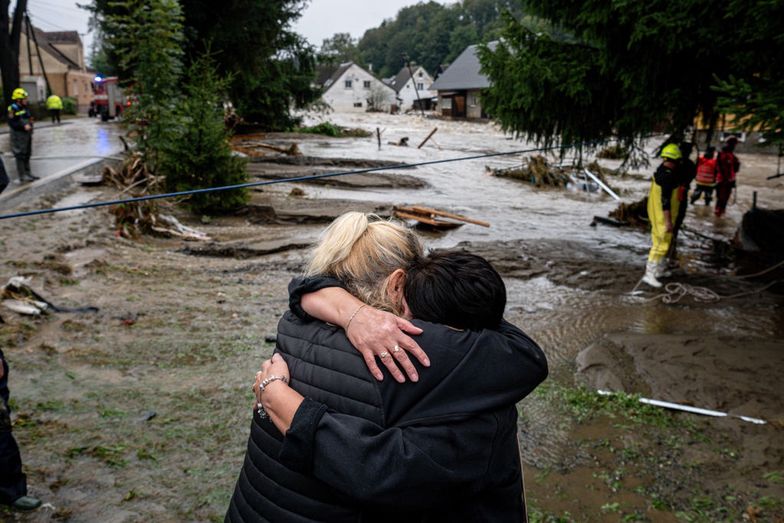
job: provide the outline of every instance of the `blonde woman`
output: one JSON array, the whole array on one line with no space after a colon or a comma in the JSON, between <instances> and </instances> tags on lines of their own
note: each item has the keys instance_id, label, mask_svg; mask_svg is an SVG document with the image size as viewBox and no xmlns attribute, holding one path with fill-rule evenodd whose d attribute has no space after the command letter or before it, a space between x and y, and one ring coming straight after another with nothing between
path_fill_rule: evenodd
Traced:
<instances>
[{"instance_id":1,"label":"blonde woman","mask_svg":"<svg viewBox=\"0 0 784 523\"><path fill-rule=\"evenodd\" d=\"M484 259L464 253L441 253L423 257L416 237L404 227L352 212L330 225L315 251L306 280L293 283L292 304L301 317L288 312L279 324L277 353L257 378L256 389L263 405L254 416L246 459L225 520L230 521L423 521L446 520L477 521L521 520L524 514L514 404L546 377L547 368L543 352L525 334L502 320L506 297L503 281ZM430 369L414 362L417 383L374 378L364 360L349 341L362 324L357 319L386 318L384 309L403 315L456 319L453 326L414 320L422 332L417 338L432 362ZM396 343L377 354L388 377L393 376L388 362L405 351ZM369 351L388 335L382 332L368 343ZM307 311L333 324L311 319Z\"/></svg>"}]
</instances>

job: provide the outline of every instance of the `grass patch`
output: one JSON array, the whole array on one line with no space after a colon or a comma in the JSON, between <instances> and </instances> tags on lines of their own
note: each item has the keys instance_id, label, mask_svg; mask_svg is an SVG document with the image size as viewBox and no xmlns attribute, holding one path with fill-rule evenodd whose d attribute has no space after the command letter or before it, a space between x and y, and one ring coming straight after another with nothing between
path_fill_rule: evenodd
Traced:
<instances>
[{"instance_id":1,"label":"grass patch","mask_svg":"<svg viewBox=\"0 0 784 523\"><path fill-rule=\"evenodd\" d=\"M640 396L635 394L617 393L608 396L602 395L582 387L574 388L567 387L554 383L546 383L537 388L537 394L543 395L551 399L551 403L556 404L581 423L589 420L597 415L606 415L612 418L618 418L630 421L637 424L651 425L663 428L672 427L679 424L677 419L664 409L645 404L639 401Z\"/></svg>"}]
</instances>

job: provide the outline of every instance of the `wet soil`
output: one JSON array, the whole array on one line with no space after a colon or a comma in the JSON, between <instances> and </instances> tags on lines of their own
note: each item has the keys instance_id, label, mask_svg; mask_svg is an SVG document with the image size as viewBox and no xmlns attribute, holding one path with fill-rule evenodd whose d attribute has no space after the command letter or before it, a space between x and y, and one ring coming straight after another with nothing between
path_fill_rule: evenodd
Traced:
<instances>
[{"instance_id":1,"label":"wet soil","mask_svg":"<svg viewBox=\"0 0 784 523\"><path fill-rule=\"evenodd\" d=\"M490 230L467 225L453 232L422 235L428 247L461 247L486 256L500 271L508 286L507 317L543 345L552 369L548 381L519 405L521 449L532 521L781 521L784 516L784 440L781 436L784 394L776 379L784 361L784 289L774 286L757 293L769 281L733 278L735 263L715 256L712 242L686 233L681 246L682 267L671 280L709 287L725 298L706 304L688 296L668 305L647 288L642 295L629 295L641 275L646 248L645 232L588 226L592 216L616 206L607 199L536 191L483 175L484 165L477 161L467 167L405 171L430 186L373 186L380 178L342 188L285 183L253 192L250 206L232 217L193 217L175 208L167 211L213 238L209 243L150 237L132 242L114 236L108 211L98 210L0 222L0 277L29 276L41 294L59 306L98 306L95 314L51 314L34 320L0 309L0 341L10 364L16 438L20 444L31 491L48 505L29 515L0 511L0 521L221 521L244 455L252 399L250 388L255 368L274 348L267 340L287 305L286 284L304 267L307 251L327 222L348 209L389 215L394 204L419 201L493 222ZM374 140L274 136L276 146L298 142L308 158L397 162L464 153L463 144L482 138L488 148L512 147L491 126L439 122L438 144L418 152L396 148L377 153ZM597 387L767 419L768 425L752 425L733 418L716 419L639 407L632 395L608 401L590 392ZM738 221L731 207L729 222L710 222L700 207L690 210L690 226L707 235L730 238ZM30 208L113 196L107 188L75 188L25 205ZM383 123L389 136L427 134L433 122L400 117ZM305 165L259 162L269 175L335 169L317 162ZM624 189L644 193L646 181L630 177Z\"/></svg>"}]
</instances>

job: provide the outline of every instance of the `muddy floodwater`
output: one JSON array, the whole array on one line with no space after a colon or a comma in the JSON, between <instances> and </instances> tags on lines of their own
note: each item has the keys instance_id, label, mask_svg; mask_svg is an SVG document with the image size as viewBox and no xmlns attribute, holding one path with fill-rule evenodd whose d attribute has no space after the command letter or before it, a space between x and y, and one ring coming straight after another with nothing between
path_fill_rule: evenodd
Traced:
<instances>
[{"instance_id":1,"label":"muddy floodwater","mask_svg":"<svg viewBox=\"0 0 784 523\"><path fill-rule=\"evenodd\" d=\"M15 426L32 492L49 504L34 514L0 513L8 521L221 521L245 452L253 371L274 347L269 337L286 305L286 283L302 270L308 247L332 218L349 209L391 215L393 205L427 205L490 222L490 228L467 224L449 232L420 232L428 248L465 248L489 258L504 277L508 290L507 317L540 343L550 362L550 379L519 405L521 447L531 521L780 522L784 516L784 391L778 381L784 363L784 270L754 276L778 261L739 254L729 244L756 191L760 208L781 208L784 201L784 178L765 180L776 172L776 157L742 152L737 197L722 220L701 203L689 208L679 243L680 268L667 281L699 287L664 304L662 292L643 287L631 294L642 275L650 240L646 229L592 225L594 216L606 217L619 204L606 194L537 188L518 180L490 176L489 169L513 167L532 152L454 162L444 160L533 149L488 123L453 122L410 115L331 115L330 122L381 133L380 138L333 138L311 135L268 135L257 140L283 148L295 143L304 157L296 162L261 149L249 168L252 179L272 179L390 165L390 170L313 183L282 183L253 190L250 208L232 217L200 217L169 207L181 221L210 235L209 243L148 236L135 241L117 238L105 209L0 222L0 277L27 276L41 293L57 305L99 307L99 313L24 317L1 308L0 341L10 363ZM649 166L606 178L626 203L645 197L656 160ZM109 187L72 188L25 203L25 209L112 198ZM730 414L719 418L666 410L640 404L636 395ZM595 393L598 388L623 393L609 398ZM422 149L416 147L436 126L438 130ZM743 421L738 415L764 420L765 425ZM619 161L600 161L603 167L618 168ZM428 163L408 170L394 164ZM407 136L409 147L393 146Z\"/></svg>"}]
</instances>

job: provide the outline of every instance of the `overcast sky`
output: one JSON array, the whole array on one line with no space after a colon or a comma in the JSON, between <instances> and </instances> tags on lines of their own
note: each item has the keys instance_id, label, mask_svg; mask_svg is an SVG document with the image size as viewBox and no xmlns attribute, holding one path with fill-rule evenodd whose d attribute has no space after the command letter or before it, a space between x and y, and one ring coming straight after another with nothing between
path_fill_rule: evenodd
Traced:
<instances>
[{"instance_id":1,"label":"overcast sky","mask_svg":"<svg viewBox=\"0 0 784 523\"><path fill-rule=\"evenodd\" d=\"M380 25L384 19L393 18L402 7L418 4L422 1L412 0L312 0L294 27L296 31L305 36L315 47L320 47L324 39L341 32L348 32L355 38L361 37L366 30ZM456 0L438 0L443 4L455 3Z\"/></svg>"},{"instance_id":2,"label":"overcast sky","mask_svg":"<svg viewBox=\"0 0 784 523\"><path fill-rule=\"evenodd\" d=\"M367 29L378 26L384 19L394 17L400 8L420 2L416 0L312 0L294 26L295 30L306 37L311 44L319 48L323 40L339 32L348 32L355 38L360 38ZM87 57L90 51L91 36L88 32L89 13L77 7L77 0L28 0L28 8L34 25L46 31L76 30L81 34ZM457 0L439 0L443 4L453 3ZM89 4L91 0L79 0L78 3Z\"/></svg>"}]
</instances>

